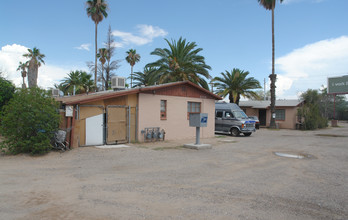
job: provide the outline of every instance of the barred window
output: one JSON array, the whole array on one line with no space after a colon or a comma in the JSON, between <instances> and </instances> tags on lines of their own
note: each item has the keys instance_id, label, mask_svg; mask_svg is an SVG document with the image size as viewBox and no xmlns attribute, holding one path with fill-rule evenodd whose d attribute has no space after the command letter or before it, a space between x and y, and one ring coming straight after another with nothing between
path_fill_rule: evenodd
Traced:
<instances>
[{"instance_id":1,"label":"barred window","mask_svg":"<svg viewBox=\"0 0 348 220\"><path fill-rule=\"evenodd\" d=\"M276 112L276 116L275 120L285 120L285 109L276 109L275 114Z\"/></svg>"},{"instance_id":2,"label":"barred window","mask_svg":"<svg viewBox=\"0 0 348 220\"><path fill-rule=\"evenodd\" d=\"M165 120L167 117L167 100L161 100L160 105L160 118L161 120Z\"/></svg>"}]
</instances>

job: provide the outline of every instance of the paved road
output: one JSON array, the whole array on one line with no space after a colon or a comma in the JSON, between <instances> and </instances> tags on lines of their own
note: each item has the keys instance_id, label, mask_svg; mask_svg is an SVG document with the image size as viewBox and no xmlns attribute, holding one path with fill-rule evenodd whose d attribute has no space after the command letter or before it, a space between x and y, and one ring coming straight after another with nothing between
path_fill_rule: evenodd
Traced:
<instances>
[{"instance_id":1,"label":"paved road","mask_svg":"<svg viewBox=\"0 0 348 220\"><path fill-rule=\"evenodd\" d=\"M209 150L191 150L181 148L182 144L189 141L182 141L151 144L136 144L128 148L110 149L99 149L92 147L75 149L65 153L53 152L40 158L23 155L15 156L0 156L0 219L278 219L348 219L348 124L341 123L339 128L311 131L273 130L261 129L250 137L239 137L219 136L215 138L202 140L203 143L213 143L213 148ZM308 156L303 159L287 158L276 156L274 152Z\"/></svg>"}]
</instances>

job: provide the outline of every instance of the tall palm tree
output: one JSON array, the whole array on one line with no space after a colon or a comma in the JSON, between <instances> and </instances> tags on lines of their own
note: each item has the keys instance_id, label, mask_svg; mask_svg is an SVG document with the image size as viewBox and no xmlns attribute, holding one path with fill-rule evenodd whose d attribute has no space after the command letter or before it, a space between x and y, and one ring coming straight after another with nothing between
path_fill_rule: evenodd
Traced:
<instances>
[{"instance_id":1,"label":"tall palm tree","mask_svg":"<svg viewBox=\"0 0 348 220\"><path fill-rule=\"evenodd\" d=\"M45 64L43 58L45 58L45 55L40 53L40 51L38 48L34 47L33 49L28 49L28 53L23 55L24 57L29 58L30 58L28 66L28 84L29 88L32 88L37 86L38 70L42 63Z\"/></svg>"},{"instance_id":2,"label":"tall palm tree","mask_svg":"<svg viewBox=\"0 0 348 220\"><path fill-rule=\"evenodd\" d=\"M259 4L263 6L266 10L271 10L272 12L272 74L269 75L269 76L271 83L270 87L271 95L271 112L270 127L272 128L276 128L275 119L275 88L276 88L275 84L277 76L275 73L275 67L274 69L275 59L275 47L274 28L274 11L276 3L277 0L258 0ZM284 2L282 1L284 0L279 0L280 3Z\"/></svg>"},{"instance_id":3,"label":"tall palm tree","mask_svg":"<svg viewBox=\"0 0 348 220\"><path fill-rule=\"evenodd\" d=\"M134 77L133 79L135 80L134 87L139 86L143 86L141 85L147 86L154 85L157 83L158 83L159 78L157 73L157 69L156 69L152 67L145 67L143 71L144 72L134 72Z\"/></svg>"},{"instance_id":4,"label":"tall palm tree","mask_svg":"<svg viewBox=\"0 0 348 220\"><path fill-rule=\"evenodd\" d=\"M21 70L21 74L23 79L22 88L24 89L26 88L25 79L25 78L27 74L28 62L22 63L23 62L19 62L19 67L18 65L17 71Z\"/></svg>"},{"instance_id":5,"label":"tall palm tree","mask_svg":"<svg viewBox=\"0 0 348 220\"><path fill-rule=\"evenodd\" d=\"M235 103L239 105L240 96L248 98L258 98L258 93L252 89L256 89L261 88L260 82L253 77L246 78L249 74L248 70L244 72L244 71L235 68L230 72L226 71L221 73L222 77L215 77L212 81L217 89L216 93L224 97L229 96L230 103Z\"/></svg>"},{"instance_id":6,"label":"tall palm tree","mask_svg":"<svg viewBox=\"0 0 348 220\"><path fill-rule=\"evenodd\" d=\"M131 65L131 77L130 75L131 81L131 89L132 87L133 71L133 67L135 64L136 63L140 61L140 55L136 53L136 50L134 49L130 49L130 50L126 52L127 56L125 58L127 62Z\"/></svg>"},{"instance_id":7,"label":"tall palm tree","mask_svg":"<svg viewBox=\"0 0 348 220\"><path fill-rule=\"evenodd\" d=\"M108 83L106 79L106 77L104 77L104 65L106 61L108 54L108 52L106 48L99 48L99 53L98 51L97 57L98 57L101 64L102 69L101 76L103 82L102 84L104 89L106 88Z\"/></svg>"},{"instance_id":8,"label":"tall palm tree","mask_svg":"<svg viewBox=\"0 0 348 220\"><path fill-rule=\"evenodd\" d=\"M88 17L91 17L95 24L95 63L94 61L95 67L95 79L94 84L95 82L95 88L97 88L96 84L97 80L97 28L98 24L102 21L105 16L106 19L108 15L107 13L108 7L108 3L105 1L107 0L88 0L86 3L86 10Z\"/></svg>"},{"instance_id":9,"label":"tall palm tree","mask_svg":"<svg viewBox=\"0 0 348 220\"><path fill-rule=\"evenodd\" d=\"M190 81L201 86L209 91L209 86L205 79L205 78L210 79L211 77L209 74L208 70L211 70L211 67L205 63L205 58L197 54L204 49L200 48L196 48L196 42L188 42L180 37L178 41L173 40L170 42L166 39L165 39L170 49L164 48L157 48L150 54L160 56L159 60L156 61L147 65L149 67L153 67L157 68L157 71L160 76L160 83L172 82L189 80Z\"/></svg>"}]
</instances>

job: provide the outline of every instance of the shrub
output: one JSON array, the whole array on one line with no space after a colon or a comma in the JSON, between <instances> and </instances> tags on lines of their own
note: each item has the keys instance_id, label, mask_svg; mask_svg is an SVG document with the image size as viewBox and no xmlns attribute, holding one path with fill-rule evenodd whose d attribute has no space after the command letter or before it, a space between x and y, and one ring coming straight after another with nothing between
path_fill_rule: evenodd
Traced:
<instances>
[{"instance_id":1,"label":"shrub","mask_svg":"<svg viewBox=\"0 0 348 220\"><path fill-rule=\"evenodd\" d=\"M1 134L6 138L1 144L0 147L2 150L12 154L24 153L37 154L42 154L48 152L51 148L50 141L55 131L58 129L60 118L58 111L58 103L43 90L38 88L33 88L29 89L21 89L16 92L10 102L5 106L1 115L1 121L2 119L0 130Z\"/></svg>"},{"instance_id":2,"label":"shrub","mask_svg":"<svg viewBox=\"0 0 348 220\"><path fill-rule=\"evenodd\" d=\"M2 110L3 106L7 104L8 102L13 96L15 90L15 86L9 81L5 79L0 76L0 113Z\"/></svg>"},{"instance_id":3,"label":"shrub","mask_svg":"<svg viewBox=\"0 0 348 220\"><path fill-rule=\"evenodd\" d=\"M303 129L308 130L314 130L318 128L324 128L328 126L328 120L325 118L321 116L318 105L309 103L306 103L305 105L298 109L298 116L302 118L303 116L304 120L303 125Z\"/></svg>"}]
</instances>

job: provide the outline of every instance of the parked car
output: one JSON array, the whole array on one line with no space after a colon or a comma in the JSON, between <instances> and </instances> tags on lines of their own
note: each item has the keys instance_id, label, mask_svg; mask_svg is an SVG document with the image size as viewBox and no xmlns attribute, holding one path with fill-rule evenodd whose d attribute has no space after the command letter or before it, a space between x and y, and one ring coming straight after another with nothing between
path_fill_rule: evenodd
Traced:
<instances>
[{"instance_id":1,"label":"parked car","mask_svg":"<svg viewBox=\"0 0 348 220\"><path fill-rule=\"evenodd\" d=\"M230 133L233 136L239 136L240 132L244 134L244 136L250 136L253 132L257 131L255 129L255 121L248 118L248 117L241 108L237 105L233 103L216 103L215 106L215 131L218 132Z\"/></svg>"},{"instance_id":2,"label":"parked car","mask_svg":"<svg viewBox=\"0 0 348 220\"><path fill-rule=\"evenodd\" d=\"M260 125L260 122L257 116L249 116L249 119L251 119L255 121L255 128L258 129L259 129Z\"/></svg>"}]
</instances>

